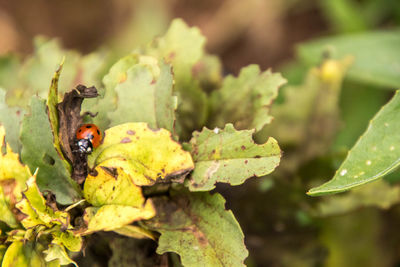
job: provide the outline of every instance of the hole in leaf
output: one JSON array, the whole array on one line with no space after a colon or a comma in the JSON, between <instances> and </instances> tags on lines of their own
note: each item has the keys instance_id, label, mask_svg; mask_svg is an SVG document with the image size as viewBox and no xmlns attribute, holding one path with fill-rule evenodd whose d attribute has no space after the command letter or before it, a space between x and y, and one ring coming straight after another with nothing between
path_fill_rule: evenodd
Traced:
<instances>
[{"instance_id":1,"label":"hole in leaf","mask_svg":"<svg viewBox=\"0 0 400 267\"><path fill-rule=\"evenodd\" d=\"M55 164L55 160L50 156L47 154L45 154L43 158L43 160L46 164L53 165Z\"/></svg>"}]
</instances>

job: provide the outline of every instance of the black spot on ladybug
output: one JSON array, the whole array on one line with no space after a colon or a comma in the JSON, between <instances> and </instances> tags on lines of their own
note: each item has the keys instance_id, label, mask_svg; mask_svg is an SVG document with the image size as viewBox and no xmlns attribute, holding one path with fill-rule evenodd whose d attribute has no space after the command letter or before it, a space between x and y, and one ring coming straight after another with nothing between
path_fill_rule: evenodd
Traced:
<instances>
[{"instance_id":1,"label":"black spot on ladybug","mask_svg":"<svg viewBox=\"0 0 400 267\"><path fill-rule=\"evenodd\" d=\"M92 127L91 125L87 125L86 128L88 128L88 129Z\"/></svg>"},{"instance_id":2,"label":"black spot on ladybug","mask_svg":"<svg viewBox=\"0 0 400 267\"><path fill-rule=\"evenodd\" d=\"M100 131L98 130L97 129L97 134L100 135Z\"/></svg>"},{"instance_id":3,"label":"black spot on ladybug","mask_svg":"<svg viewBox=\"0 0 400 267\"><path fill-rule=\"evenodd\" d=\"M82 132L82 130L80 128L78 132Z\"/></svg>"}]
</instances>

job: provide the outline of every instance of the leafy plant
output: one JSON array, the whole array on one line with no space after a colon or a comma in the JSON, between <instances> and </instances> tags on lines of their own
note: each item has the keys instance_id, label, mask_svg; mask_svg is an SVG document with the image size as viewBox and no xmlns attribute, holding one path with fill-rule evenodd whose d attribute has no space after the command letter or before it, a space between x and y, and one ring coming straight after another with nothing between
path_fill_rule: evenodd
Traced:
<instances>
[{"instance_id":1,"label":"leafy plant","mask_svg":"<svg viewBox=\"0 0 400 267\"><path fill-rule=\"evenodd\" d=\"M276 140L271 138L260 144L255 143L252 136L256 130L244 130L252 127L258 131L271 121L270 106L278 94L278 90L285 82L281 75L270 71L262 72L254 65L244 68L238 77L222 77L220 60L204 51L205 39L196 28L190 28L181 20L174 20L165 35L155 40L151 45L138 49L111 65L100 53L82 56L75 52L63 50L55 41L37 40L35 54L22 62L11 55L4 58L5 68L19 79L1 76L0 131L2 150L0 157L0 218L1 222L0 251L3 266L56 266L77 263L72 260L71 252L82 252L84 241L99 232L110 231L133 238L150 238L158 243L157 253L175 252L180 256L181 263L188 266L242 266L248 254L241 229L232 212L225 209L225 200L220 194L208 192L218 183L237 185L254 176L263 176L273 172L280 162L281 151ZM88 156L74 151L76 129L84 122L95 122L104 132L102 143ZM237 108L245 96L247 104ZM55 73L50 73L56 64L60 64ZM176 256L169 254L172 260L176 262Z\"/></svg>"}]
</instances>

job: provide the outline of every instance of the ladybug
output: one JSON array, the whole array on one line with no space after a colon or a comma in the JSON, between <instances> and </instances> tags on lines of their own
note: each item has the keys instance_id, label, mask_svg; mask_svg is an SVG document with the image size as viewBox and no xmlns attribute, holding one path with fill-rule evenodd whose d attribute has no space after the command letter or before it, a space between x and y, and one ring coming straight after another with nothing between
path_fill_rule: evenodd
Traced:
<instances>
[{"instance_id":1,"label":"ladybug","mask_svg":"<svg viewBox=\"0 0 400 267\"><path fill-rule=\"evenodd\" d=\"M101 132L98 127L94 124L85 124L81 126L80 126L76 133L76 135L78 151L82 153L89 154L93 151L93 148L95 148L99 146L102 139L102 135Z\"/></svg>"}]
</instances>

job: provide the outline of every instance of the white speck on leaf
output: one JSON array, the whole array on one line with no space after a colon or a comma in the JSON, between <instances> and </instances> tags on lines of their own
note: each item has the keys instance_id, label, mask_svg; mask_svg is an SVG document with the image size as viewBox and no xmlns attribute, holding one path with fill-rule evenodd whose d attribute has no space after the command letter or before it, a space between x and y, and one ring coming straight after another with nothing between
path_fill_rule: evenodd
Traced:
<instances>
[{"instance_id":1,"label":"white speck on leaf","mask_svg":"<svg viewBox=\"0 0 400 267\"><path fill-rule=\"evenodd\" d=\"M215 130L213 130L215 134L218 134L220 130L217 126L216 128L213 129Z\"/></svg>"},{"instance_id":2,"label":"white speck on leaf","mask_svg":"<svg viewBox=\"0 0 400 267\"><path fill-rule=\"evenodd\" d=\"M366 163L366 165L371 165L372 162L369 160L367 160Z\"/></svg>"},{"instance_id":3,"label":"white speck on leaf","mask_svg":"<svg viewBox=\"0 0 400 267\"><path fill-rule=\"evenodd\" d=\"M393 146L392 146L390 147L390 151L392 151L396 148Z\"/></svg>"},{"instance_id":4,"label":"white speck on leaf","mask_svg":"<svg viewBox=\"0 0 400 267\"><path fill-rule=\"evenodd\" d=\"M346 168L345 170L344 168L340 173L341 176L344 176L347 172Z\"/></svg>"}]
</instances>

